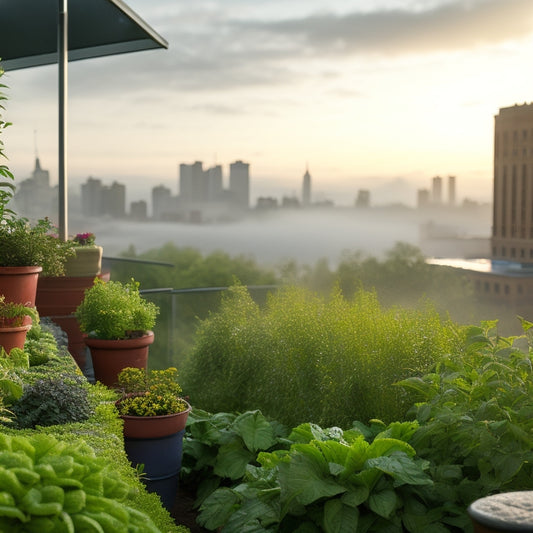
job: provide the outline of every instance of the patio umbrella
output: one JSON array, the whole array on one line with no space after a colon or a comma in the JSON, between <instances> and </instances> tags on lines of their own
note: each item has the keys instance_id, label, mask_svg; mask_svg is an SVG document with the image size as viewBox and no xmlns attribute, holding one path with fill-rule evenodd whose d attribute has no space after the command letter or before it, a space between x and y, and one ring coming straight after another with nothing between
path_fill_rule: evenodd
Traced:
<instances>
[{"instance_id":1,"label":"patio umbrella","mask_svg":"<svg viewBox=\"0 0 533 533\"><path fill-rule=\"evenodd\" d=\"M0 0L0 63L5 71L58 63L59 81L58 101L59 107L59 158L58 171L59 193L59 236L66 241L68 236L68 194L66 160L67 130L66 126L68 78L67 65L69 61L158 48L168 48L168 43L121 0Z\"/></svg>"}]
</instances>

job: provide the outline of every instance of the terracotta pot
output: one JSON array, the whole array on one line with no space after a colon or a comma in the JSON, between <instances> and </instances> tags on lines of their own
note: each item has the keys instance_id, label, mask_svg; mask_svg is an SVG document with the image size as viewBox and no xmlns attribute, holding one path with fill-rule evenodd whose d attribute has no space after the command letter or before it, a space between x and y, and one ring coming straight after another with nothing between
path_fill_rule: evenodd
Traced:
<instances>
[{"instance_id":1,"label":"terracotta pot","mask_svg":"<svg viewBox=\"0 0 533 533\"><path fill-rule=\"evenodd\" d=\"M28 324L29 325L25 325L13 327L0 327L0 344L4 349L8 354L12 348L18 348L23 349L25 343L27 332L32 326Z\"/></svg>"},{"instance_id":2,"label":"terracotta pot","mask_svg":"<svg viewBox=\"0 0 533 533\"><path fill-rule=\"evenodd\" d=\"M157 438L168 436L178 432L184 429L191 407L187 402L188 409L182 412L167 415L155 416L142 416L120 415L124 422L124 436L130 438L146 439Z\"/></svg>"},{"instance_id":3,"label":"terracotta pot","mask_svg":"<svg viewBox=\"0 0 533 533\"><path fill-rule=\"evenodd\" d=\"M86 357L86 346L76 318L73 313L83 300L85 291L93 285L95 277L108 281L111 273L105 272L96 276L84 277L77 277L63 276L57 277L39 276L36 297L36 306L40 315L49 317L67 334L69 351L82 371L85 367Z\"/></svg>"},{"instance_id":4,"label":"terracotta pot","mask_svg":"<svg viewBox=\"0 0 533 533\"><path fill-rule=\"evenodd\" d=\"M94 372L96 380L97 380L110 387L116 386L118 375L123 368L130 367L134 367L146 369L147 365L149 345L153 343L155 334L151 331L141 337L131 339L115 340L109 340L90 338L86 336L83 337L85 343L90 349Z\"/></svg>"},{"instance_id":5,"label":"terracotta pot","mask_svg":"<svg viewBox=\"0 0 533 533\"><path fill-rule=\"evenodd\" d=\"M10 301L23 304L29 307L35 306L36 292L39 273L43 270L41 266L23 266L21 267L0 267L0 294L4 294L6 301Z\"/></svg>"},{"instance_id":6,"label":"terracotta pot","mask_svg":"<svg viewBox=\"0 0 533 533\"><path fill-rule=\"evenodd\" d=\"M101 273L101 268L103 249L101 246L80 246L75 248L76 256L68 258L65 264L65 268L66 276L71 277L93 277Z\"/></svg>"}]
</instances>

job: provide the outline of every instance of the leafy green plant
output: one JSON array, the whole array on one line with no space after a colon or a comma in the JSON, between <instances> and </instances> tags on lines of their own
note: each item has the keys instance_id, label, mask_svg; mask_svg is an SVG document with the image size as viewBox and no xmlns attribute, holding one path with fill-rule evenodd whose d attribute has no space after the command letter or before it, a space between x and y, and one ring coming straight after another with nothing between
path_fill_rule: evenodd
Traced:
<instances>
[{"instance_id":1,"label":"leafy green plant","mask_svg":"<svg viewBox=\"0 0 533 533\"><path fill-rule=\"evenodd\" d=\"M39 316L35 307L29 307L22 304L8 301L6 303L4 295L0 295L0 327L17 327L22 325L26 316L30 317L34 322L38 322Z\"/></svg>"},{"instance_id":2,"label":"leafy green plant","mask_svg":"<svg viewBox=\"0 0 533 533\"><path fill-rule=\"evenodd\" d=\"M45 363L58 356L59 350L54 335L40 324L34 323L28 332L23 350L28 353L30 366L37 366Z\"/></svg>"},{"instance_id":3,"label":"leafy green plant","mask_svg":"<svg viewBox=\"0 0 533 533\"><path fill-rule=\"evenodd\" d=\"M153 328L159 309L155 304L144 299L139 293L139 283L132 279L127 283L123 284L116 281L110 281L106 282L99 278L95 278L94 285L85 291L84 299L75 312L81 331L94 338L107 339L121 339L141 336Z\"/></svg>"},{"instance_id":4,"label":"leafy green plant","mask_svg":"<svg viewBox=\"0 0 533 533\"><path fill-rule=\"evenodd\" d=\"M177 380L178 370L174 367L163 370L150 370L128 367L120 372L118 376L118 384L121 390L121 396L116 404L120 415L141 416L155 416L179 413L189 409L189 404L178 396L183 392Z\"/></svg>"},{"instance_id":5,"label":"leafy green plant","mask_svg":"<svg viewBox=\"0 0 533 533\"><path fill-rule=\"evenodd\" d=\"M301 532L366 531L431 531L437 532L454 531L441 524L447 512L432 496L433 482L428 474L429 463L417 457L415 449L407 442L419 426L416 422L393 423L387 427L377 420L371 428L359 423L345 432L337 427L323 429L316 425L307 423L294 428L275 451L258 453L256 463L246 465L241 479L231 486L219 487L202 501L198 522L208 529L225 532L240 531ZM265 427L249 427L248 437L264 442Z\"/></svg>"},{"instance_id":6,"label":"leafy green plant","mask_svg":"<svg viewBox=\"0 0 533 533\"><path fill-rule=\"evenodd\" d=\"M460 344L460 336L453 324L441 320L438 314L429 304L421 310L395 308L383 310L375 293L361 291L349 302L337 291L326 300L302 288L287 287L270 296L264 309L254 302L244 286L233 286L224 297L220 310L201 323L198 332L196 345L182 367L182 384L198 407L211 411L241 411L258 408L267 416L292 426L307 421L328 425L335 424L346 426L357 420L382 419L386 421L401 419L412 403L410 395L392 384L406 377L425 373L437 360Z\"/></svg>"},{"instance_id":7,"label":"leafy green plant","mask_svg":"<svg viewBox=\"0 0 533 533\"><path fill-rule=\"evenodd\" d=\"M531 344L527 352L517 345L523 338L497 336L496 329L497 321L483 323L481 327L469 327L465 353L450 355L438 363L434 371L420 378L413 377L399 382L400 386L416 391L420 400L413 408L412 413L421 425L410 441L420 455L431 462L432 474L444 499L464 507L479 497L497 491L530 489L533 472L533 379ZM448 485L452 474L455 483L452 491ZM531 324L523 320L524 329L530 330Z\"/></svg>"},{"instance_id":8,"label":"leafy green plant","mask_svg":"<svg viewBox=\"0 0 533 533\"><path fill-rule=\"evenodd\" d=\"M17 427L22 428L32 428L37 425L45 426L83 421L87 419L92 412L88 396L86 380L82 376L64 375L56 378L41 379L32 384L25 386L23 394L12 407Z\"/></svg>"},{"instance_id":9,"label":"leafy green plant","mask_svg":"<svg viewBox=\"0 0 533 533\"><path fill-rule=\"evenodd\" d=\"M0 266L41 266L45 275L54 276L64 275L64 265L67 258L74 255L73 245L72 241L64 241L53 235L54 227L48 218L40 219L33 226L27 218L8 217L0 225Z\"/></svg>"},{"instance_id":10,"label":"leafy green plant","mask_svg":"<svg viewBox=\"0 0 533 533\"><path fill-rule=\"evenodd\" d=\"M0 435L0 531L96 531L128 532L132 531L158 533L161 532L147 516L128 505L132 494L131 487L105 458L96 456L94 450L84 443L68 444L48 435L36 434L29 437Z\"/></svg>"},{"instance_id":11,"label":"leafy green plant","mask_svg":"<svg viewBox=\"0 0 533 533\"><path fill-rule=\"evenodd\" d=\"M290 431L278 422L269 420L258 411L249 411L239 414L222 412L213 414L195 408L189 415L183 446L183 457L181 473L182 482L195 487L197 496L196 505L200 505L208 495L219 486L232 484L244 476L249 463L256 464L258 452L278 449L287 449L290 443L286 438Z\"/></svg>"}]
</instances>

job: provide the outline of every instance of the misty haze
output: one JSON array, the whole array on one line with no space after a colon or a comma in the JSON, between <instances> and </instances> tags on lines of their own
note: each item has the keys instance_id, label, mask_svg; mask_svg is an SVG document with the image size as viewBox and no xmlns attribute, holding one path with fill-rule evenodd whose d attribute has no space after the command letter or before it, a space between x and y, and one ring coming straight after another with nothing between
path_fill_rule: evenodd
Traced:
<instances>
[{"instance_id":1,"label":"misty haze","mask_svg":"<svg viewBox=\"0 0 533 533\"><path fill-rule=\"evenodd\" d=\"M137 253L142 253L170 242L179 247L192 247L206 253L221 249L231 255L247 255L264 264L275 264L286 259L294 259L305 264L311 264L324 257L334 266L343 250L360 251L367 255L379 257L400 240L418 246L420 242L420 224L431 222L435 218L449 232L459 236L488 237L490 229L490 209L470 212L455 210L446 213L440 212L433 218L431 213L422 213L402 207L395 207L358 210L341 208L305 211L288 211L278 210L274 213L256 214L240 222L196 225L190 224L155 222L146 223L94 218L82 221L71 218L71 232L92 230L95 234L98 243L104 247L104 255L116 256L133 244Z\"/></svg>"}]
</instances>

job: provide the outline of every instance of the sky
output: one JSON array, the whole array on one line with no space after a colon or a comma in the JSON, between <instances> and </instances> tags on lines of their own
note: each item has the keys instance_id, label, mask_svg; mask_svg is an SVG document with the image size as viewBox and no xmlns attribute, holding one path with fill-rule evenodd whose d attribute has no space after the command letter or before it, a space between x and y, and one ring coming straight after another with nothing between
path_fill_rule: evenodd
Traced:
<instances>
[{"instance_id":1,"label":"sky","mask_svg":"<svg viewBox=\"0 0 533 533\"><path fill-rule=\"evenodd\" d=\"M149 197L151 188L162 183L178 194L178 164L203 160L204 168L221 163L227 184L230 163L239 159L250 163L252 203L259 196L300 195L303 175L307 167L312 175L313 199L331 199L341 205L352 205L359 188L369 188L373 205L399 201L415 205L417 188L429 188L432 176L456 175L458 198L492 201L493 118L500 108L533 101L533 3L529 0L167 0L125 0L128 5L169 42L169 50L157 50L75 62L69 65L68 142L69 187L75 191L88 176L101 178L107 185L116 180L127 185L129 201ZM8 86L5 118L14 123L3 136L10 167L20 181L30 175L36 154L57 183L57 66L48 66L6 73L2 81Z\"/></svg>"}]
</instances>

